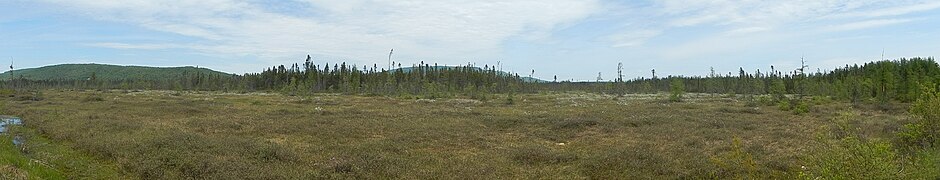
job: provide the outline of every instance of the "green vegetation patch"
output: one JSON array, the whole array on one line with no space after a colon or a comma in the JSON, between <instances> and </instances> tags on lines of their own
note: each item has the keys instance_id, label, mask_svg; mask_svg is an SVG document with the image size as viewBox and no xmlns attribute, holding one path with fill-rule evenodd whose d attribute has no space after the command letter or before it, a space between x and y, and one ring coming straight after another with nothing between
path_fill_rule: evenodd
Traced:
<instances>
[{"instance_id":1,"label":"green vegetation patch","mask_svg":"<svg viewBox=\"0 0 940 180\"><path fill-rule=\"evenodd\" d=\"M12 138L9 134L0 135L0 179L65 179L62 173L44 162L30 158L24 155L20 148L13 145Z\"/></svg>"}]
</instances>

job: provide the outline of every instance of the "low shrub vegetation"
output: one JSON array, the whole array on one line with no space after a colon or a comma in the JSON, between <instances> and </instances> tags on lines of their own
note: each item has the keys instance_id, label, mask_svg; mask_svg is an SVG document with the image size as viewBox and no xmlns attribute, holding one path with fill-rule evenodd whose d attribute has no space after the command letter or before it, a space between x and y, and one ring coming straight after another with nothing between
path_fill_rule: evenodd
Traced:
<instances>
[{"instance_id":1,"label":"low shrub vegetation","mask_svg":"<svg viewBox=\"0 0 940 180\"><path fill-rule=\"evenodd\" d=\"M860 117L851 113L842 113L836 120L828 134L820 136L815 147L804 160L805 165L799 175L802 179L935 179L940 178L940 153L937 146L937 123L940 116L940 99L937 92L933 90L927 90L920 100L916 101L910 111L915 122L907 124L893 137L869 137L861 132ZM892 139L898 140L892 143Z\"/></svg>"},{"instance_id":2,"label":"low shrub vegetation","mask_svg":"<svg viewBox=\"0 0 940 180\"><path fill-rule=\"evenodd\" d=\"M2 112L22 116L27 122L26 131L34 145L24 156L45 162L66 178L89 179L342 179L382 178L393 179L459 178L480 179L736 179L765 179L884 177L935 177L937 151L920 145L905 151L894 133L880 131L902 126L906 115L854 109L847 103L808 103L820 108L853 112L844 114L812 111L797 115L790 109L763 108L731 97L688 95L683 103L667 103L653 95L627 94L615 99L613 95L575 93L513 94L514 105L506 105L504 100L482 101L467 99L423 99L327 94L289 95L267 94L185 93L147 91L132 93L62 91L45 91L43 102L21 101L7 97ZM838 123L843 131L820 138L818 128ZM100 97L108 103L89 103L88 97ZM864 172L840 169L848 167L867 168ZM762 101L773 96L755 96L753 101ZM910 137L923 137L914 132ZM814 142L827 142L828 147ZM509 94L493 94L495 98Z\"/></svg>"},{"instance_id":3,"label":"low shrub vegetation","mask_svg":"<svg viewBox=\"0 0 940 180\"><path fill-rule=\"evenodd\" d=\"M828 179L895 179L901 177L902 173L901 159L895 151L890 143L876 140L864 140L854 137L847 137L839 140L820 142L821 146L817 149L813 150L806 160L806 165L802 166L803 171L800 175L805 179L817 179L821 178Z\"/></svg>"},{"instance_id":4,"label":"low shrub vegetation","mask_svg":"<svg viewBox=\"0 0 940 180\"><path fill-rule=\"evenodd\" d=\"M915 122L905 125L905 129L898 134L905 145L915 147L923 147L927 148L940 146L940 93L934 89L931 89L924 92L920 99L915 102L910 111L914 115Z\"/></svg>"}]
</instances>

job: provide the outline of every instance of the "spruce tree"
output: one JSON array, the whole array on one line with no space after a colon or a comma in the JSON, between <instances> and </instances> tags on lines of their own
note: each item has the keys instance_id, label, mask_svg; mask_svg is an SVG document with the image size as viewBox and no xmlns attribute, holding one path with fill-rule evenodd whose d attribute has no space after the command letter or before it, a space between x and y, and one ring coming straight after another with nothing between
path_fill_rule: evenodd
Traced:
<instances>
[{"instance_id":1,"label":"spruce tree","mask_svg":"<svg viewBox=\"0 0 940 180\"><path fill-rule=\"evenodd\" d=\"M682 101L683 95L685 91L685 87L684 83L681 78L677 77L673 77L670 84L671 92L670 97L670 101L677 102L678 102Z\"/></svg>"}]
</instances>

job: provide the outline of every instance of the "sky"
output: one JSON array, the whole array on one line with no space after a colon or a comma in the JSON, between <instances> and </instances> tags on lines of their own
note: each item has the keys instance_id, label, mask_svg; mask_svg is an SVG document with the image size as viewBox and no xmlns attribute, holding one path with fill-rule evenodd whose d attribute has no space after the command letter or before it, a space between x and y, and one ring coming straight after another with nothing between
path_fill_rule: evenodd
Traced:
<instances>
[{"instance_id":1,"label":"sky","mask_svg":"<svg viewBox=\"0 0 940 180\"><path fill-rule=\"evenodd\" d=\"M741 67L749 72L769 70L772 65L785 70L798 68L802 56L811 69L828 70L848 64L864 63L885 58L938 56L940 43L940 1L930 0L626 0L434 0L422 1L400 0L161 0L5 0L0 3L0 57L13 59L16 69L68 63L97 63L169 67L174 66L197 66L238 74L261 71L266 68L282 64L302 63L309 54L317 64L344 62L352 64L387 67L390 48L395 50L390 60L407 66L421 62L455 65L498 66L503 70L548 80L596 80L599 72L604 81L617 78L617 63L623 63L624 78L650 77L653 68L658 76L679 75L707 75L712 67L719 73L737 72Z\"/></svg>"}]
</instances>

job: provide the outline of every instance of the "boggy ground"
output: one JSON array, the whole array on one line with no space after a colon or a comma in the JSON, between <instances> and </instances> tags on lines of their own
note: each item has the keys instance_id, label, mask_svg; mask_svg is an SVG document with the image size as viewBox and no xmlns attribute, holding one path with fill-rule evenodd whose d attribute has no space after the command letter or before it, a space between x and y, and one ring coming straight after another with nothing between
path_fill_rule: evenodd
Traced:
<instances>
[{"instance_id":1,"label":"boggy ground","mask_svg":"<svg viewBox=\"0 0 940 180\"><path fill-rule=\"evenodd\" d=\"M907 120L903 111L894 113L854 108L848 104L828 101L816 102L809 113L798 115L769 106L755 106L742 98L713 95L695 95L683 102L671 103L656 95L628 95L621 97L585 93L517 94L510 105L505 95L493 95L486 101L454 98L433 100L327 94L308 96L290 96L263 93L243 94L204 92L181 93L169 91L43 91L41 101L3 97L6 102L5 113L22 117L26 123L24 130L36 142L47 142L72 149L77 155L57 156L38 148L26 155L49 162L67 177L113 177L126 176L147 179L308 179L312 178L501 179L537 178L542 179L624 179L727 178L746 174L780 178L793 178L802 166L804 155L840 114L858 114L864 120L854 121L866 135L887 137ZM82 167L91 164L106 170L88 170ZM85 157L78 163L70 163L69 158ZM101 175L95 173L116 173L122 175Z\"/></svg>"}]
</instances>

